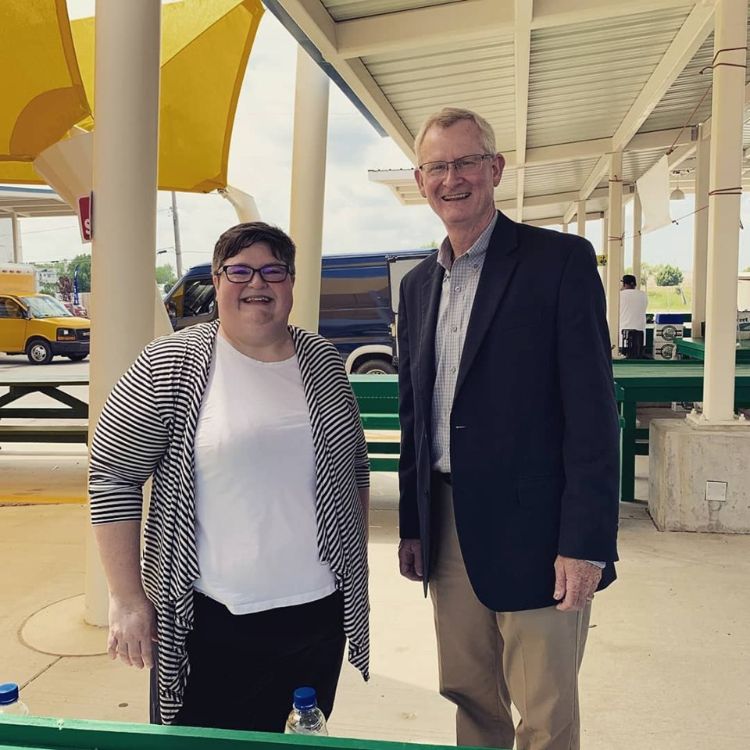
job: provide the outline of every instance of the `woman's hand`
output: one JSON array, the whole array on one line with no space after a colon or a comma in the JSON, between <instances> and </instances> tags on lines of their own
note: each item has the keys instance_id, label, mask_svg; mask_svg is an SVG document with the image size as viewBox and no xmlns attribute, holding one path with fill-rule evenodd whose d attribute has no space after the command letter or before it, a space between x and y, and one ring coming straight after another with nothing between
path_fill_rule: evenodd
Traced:
<instances>
[{"instance_id":1,"label":"woman's hand","mask_svg":"<svg viewBox=\"0 0 750 750\"><path fill-rule=\"evenodd\" d=\"M144 594L127 598L119 598L110 594L108 652L112 659L120 658L125 664L141 669L145 667L150 669L154 664L152 644L156 641L156 614L153 605Z\"/></svg>"}]
</instances>

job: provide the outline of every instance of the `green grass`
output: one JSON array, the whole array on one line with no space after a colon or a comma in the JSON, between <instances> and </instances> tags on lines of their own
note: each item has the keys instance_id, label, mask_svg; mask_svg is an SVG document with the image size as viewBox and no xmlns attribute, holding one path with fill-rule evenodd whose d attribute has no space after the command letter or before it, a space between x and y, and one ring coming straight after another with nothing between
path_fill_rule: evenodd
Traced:
<instances>
[{"instance_id":1,"label":"green grass","mask_svg":"<svg viewBox=\"0 0 750 750\"><path fill-rule=\"evenodd\" d=\"M691 303L692 289L686 286L680 287L657 287L650 284L647 292L649 300L648 307L648 312L676 311L674 312L690 311L691 307ZM683 296L677 292L681 288L684 295L685 301L683 301Z\"/></svg>"}]
</instances>

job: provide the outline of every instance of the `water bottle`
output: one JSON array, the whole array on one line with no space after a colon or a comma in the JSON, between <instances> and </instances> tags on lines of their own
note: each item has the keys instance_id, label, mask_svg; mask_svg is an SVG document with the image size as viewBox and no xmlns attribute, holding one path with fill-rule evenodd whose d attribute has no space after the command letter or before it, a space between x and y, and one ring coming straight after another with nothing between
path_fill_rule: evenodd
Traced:
<instances>
[{"instance_id":1,"label":"water bottle","mask_svg":"<svg viewBox=\"0 0 750 750\"><path fill-rule=\"evenodd\" d=\"M328 735L324 713L318 708L315 688L310 687L300 687L293 692L293 706L286 723L285 734Z\"/></svg>"},{"instance_id":2,"label":"water bottle","mask_svg":"<svg viewBox=\"0 0 750 750\"><path fill-rule=\"evenodd\" d=\"M5 683L0 685L0 718L4 715L23 716L28 715L29 712L27 706L19 699L19 689L17 683Z\"/></svg>"}]
</instances>

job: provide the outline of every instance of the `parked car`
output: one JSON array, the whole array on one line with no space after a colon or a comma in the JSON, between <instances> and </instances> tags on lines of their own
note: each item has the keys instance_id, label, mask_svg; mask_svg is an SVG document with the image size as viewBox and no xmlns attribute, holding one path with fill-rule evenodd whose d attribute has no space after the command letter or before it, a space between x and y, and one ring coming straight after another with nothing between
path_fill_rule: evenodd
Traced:
<instances>
[{"instance_id":1,"label":"parked car","mask_svg":"<svg viewBox=\"0 0 750 750\"><path fill-rule=\"evenodd\" d=\"M398 286L404 273L430 255L435 250L422 249L391 252L323 255L322 262L319 333L327 338L336 346L344 360L347 372L361 374L391 374L397 372L394 361L395 347L395 329L398 301ZM175 331L194 324L211 320L215 317L215 300L210 263L193 266L165 296L165 304Z\"/></svg>"}]
</instances>

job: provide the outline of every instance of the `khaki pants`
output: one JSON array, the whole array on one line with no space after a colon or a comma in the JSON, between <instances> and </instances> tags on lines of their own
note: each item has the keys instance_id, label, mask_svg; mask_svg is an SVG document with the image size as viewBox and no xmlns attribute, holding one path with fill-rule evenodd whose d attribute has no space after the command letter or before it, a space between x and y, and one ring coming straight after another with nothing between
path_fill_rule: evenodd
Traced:
<instances>
[{"instance_id":1,"label":"khaki pants","mask_svg":"<svg viewBox=\"0 0 750 750\"><path fill-rule=\"evenodd\" d=\"M515 612L493 612L479 602L469 582L457 539L450 486L438 479L432 484L437 545L429 587L434 610L438 648L440 693L457 706L456 721L457 745L512 749L515 738L518 750L578 750L580 742L577 680L588 629L590 605L582 612L560 612L553 607ZM511 701L522 717L515 729L511 712Z\"/></svg>"}]
</instances>

